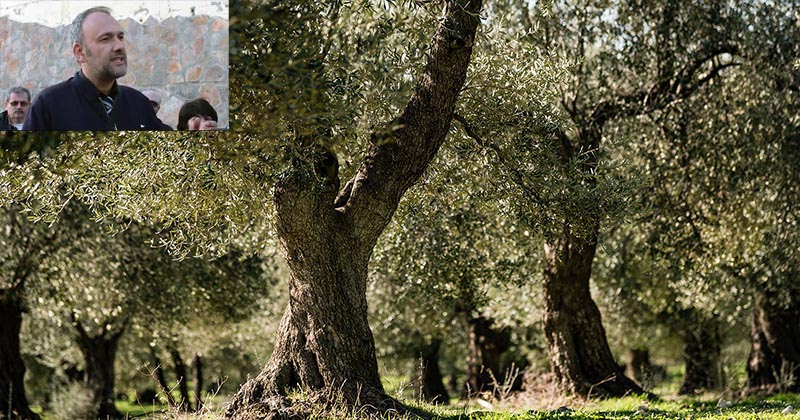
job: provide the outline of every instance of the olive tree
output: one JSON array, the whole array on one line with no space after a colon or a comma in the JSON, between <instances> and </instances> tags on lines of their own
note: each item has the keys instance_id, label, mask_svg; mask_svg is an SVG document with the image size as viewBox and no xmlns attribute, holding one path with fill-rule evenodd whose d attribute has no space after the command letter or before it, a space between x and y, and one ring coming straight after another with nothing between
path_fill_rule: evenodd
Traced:
<instances>
[{"instance_id":1,"label":"olive tree","mask_svg":"<svg viewBox=\"0 0 800 420\"><path fill-rule=\"evenodd\" d=\"M419 178L444 141L465 78L480 21L481 1L447 1L440 4L375 5L337 2L239 2L232 8L232 76L237 102L231 106L243 131L211 134L202 140L163 133L98 136L75 133L58 146L58 159L26 164L4 172L9 192L25 190L19 185L58 185L92 204L99 217L128 217L135 221L154 219L171 235L164 242L177 252L222 253L220 247L259 218L271 220L288 266L290 297L271 359L261 373L244 386L231 403L226 414L231 417L266 408L272 415L285 415L288 392L301 386L322 401L333 401L332 395L339 393L346 405L380 410L403 407L385 394L378 373L373 338L368 324L366 296L367 266L374 246L406 190ZM32 182L27 170L39 172ZM59 199L55 197L50 208L57 208Z\"/></svg>"},{"instance_id":2,"label":"olive tree","mask_svg":"<svg viewBox=\"0 0 800 420\"><path fill-rule=\"evenodd\" d=\"M624 161L607 153L606 146L612 141L605 131L609 122L653 113L698 94L701 88L718 77L723 70L735 64L731 57L737 52L736 33L739 29L735 5L662 1L644 2L567 1L541 3L532 8L525 2L510 2L508 6L522 18L514 27L523 37L525 47L535 51L578 56L566 82L559 85L558 113L551 113L540 102L522 103L514 113L507 113L507 123L495 128L479 115L463 115L464 128L478 143L495 151L496 161L504 169L523 216L545 235L544 327L554 373L564 392L576 394L620 395L643 392L639 386L624 375L610 351L599 311L591 296L590 281L602 223L635 214L634 197L639 186L636 176L616 176L609 170ZM550 118L550 124L529 124L531 118L540 118L548 113L562 118ZM498 141L497 134L504 134L508 140Z\"/></svg>"}]
</instances>

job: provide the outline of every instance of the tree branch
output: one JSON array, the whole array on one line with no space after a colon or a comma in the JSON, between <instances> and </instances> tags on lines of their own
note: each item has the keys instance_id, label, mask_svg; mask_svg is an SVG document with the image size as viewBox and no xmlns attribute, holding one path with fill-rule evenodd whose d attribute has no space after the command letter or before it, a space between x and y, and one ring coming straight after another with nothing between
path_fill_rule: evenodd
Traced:
<instances>
[{"instance_id":1,"label":"tree branch","mask_svg":"<svg viewBox=\"0 0 800 420\"><path fill-rule=\"evenodd\" d=\"M675 74L670 78L663 78L645 90L643 89L631 94L622 95L609 101L603 101L596 106L592 114L592 120L601 127L609 120L620 117L629 117L647 114L663 109L676 101L688 98L710 81L719 76L723 69L741 64L736 62L719 63L715 62L712 67L706 75L695 80L703 67L710 61L714 61L723 54L737 54L738 48L734 45L723 45L704 53L687 63Z\"/></svg>"},{"instance_id":2,"label":"tree branch","mask_svg":"<svg viewBox=\"0 0 800 420\"><path fill-rule=\"evenodd\" d=\"M465 118L458 114L454 114L453 119L459 122L467 135L474 140L481 147L493 151L497 157L502 167L511 175L510 179L526 193L536 205L544 206L545 203L536 189L527 183L525 174L521 171L512 163L510 163L510 159L507 153L496 144L485 140L479 136L474 128Z\"/></svg>"},{"instance_id":3,"label":"tree branch","mask_svg":"<svg viewBox=\"0 0 800 420\"><path fill-rule=\"evenodd\" d=\"M84 341L90 341L90 336L83 326L77 318L75 311L70 311L70 318L73 325L78 333L80 339Z\"/></svg>"},{"instance_id":4,"label":"tree branch","mask_svg":"<svg viewBox=\"0 0 800 420\"><path fill-rule=\"evenodd\" d=\"M362 250L369 252L380 234L390 220L403 194L417 181L437 152L448 132L458 96L464 84L479 21L482 0L459 0L446 2L444 14L432 38L427 65L417 80L415 91L401 115L374 133L366 158L353 179L349 196L346 201L337 199L338 210L346 214L360 238L365 238Z\"/></svg>"}]
</instances>

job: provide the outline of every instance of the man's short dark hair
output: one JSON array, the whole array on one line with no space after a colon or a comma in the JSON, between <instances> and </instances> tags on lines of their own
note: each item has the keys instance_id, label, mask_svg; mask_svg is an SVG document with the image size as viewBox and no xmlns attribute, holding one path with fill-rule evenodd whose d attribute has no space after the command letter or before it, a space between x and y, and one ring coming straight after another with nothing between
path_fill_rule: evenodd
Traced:
<instances>
[{"instance_id":1,"label":"man's short dark hair","mask_svg":"<svg viewBox=\"0 0 800 420\"><path fill-rule=\"evenodd\" d=\"M72 25L70 32L71 37L73 44L76 43L83 45L85 41L82 26L87 16L93 13L98 12L107 13L105 14L111 15L111 11L108 7L100 6L96 6L88 9L82 12L73 20Z\"/></svg>"},{"instance_id":2,"label":"man's short dark hair","mask_svg":"<svg viewBox=\"0 0 800 420\"><path fill-rule=\"evenodd\" d=\"M30 102L31 100L31 94L29 90L24 87L20 86L16 86L9 89L6 95L5 102L8 102L12 93L22 94L22 93L26 94L27 98L27 101Z\"/></svg>"},{"instance_id":3,"label":"man's short dark hair","mask_svg":"<svg viewBox=\"0 0 800 420\"><path fill-rule=\"evenodd\" d=\"M188 120L196 116L205 116L209 117L215 121L218 121L217 113L208 101L202 98L199 98L194 100L186 102L179 110L179 118L177 128L179 130L184 130L188 129Z\"/></svg>"}]
</instances>

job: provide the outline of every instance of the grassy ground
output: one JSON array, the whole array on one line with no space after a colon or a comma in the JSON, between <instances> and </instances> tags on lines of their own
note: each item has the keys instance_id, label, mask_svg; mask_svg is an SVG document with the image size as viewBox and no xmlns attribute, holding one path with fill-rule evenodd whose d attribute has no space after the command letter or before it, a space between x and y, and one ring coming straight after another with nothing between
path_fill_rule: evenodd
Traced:
<instances>
[{"instance_id":1,"label":"grassy ground","mask_svg":"<svg viewBox=\"0 0 800 420\"><path fill-rule=\"evenodd\" d=\"M537 391L514 395L499 401L488 401L477 399L466 401L453 400L449 406L434 406L412 401L414 385L400 378L387 375L385 387L390 394L403 398L404 402L436 419L447 420L679 420L703 419L714 420L800 420L800 394L782 394L766 397L753 397L737 401L726 393L706 394L693 397L675 397L676 389L669 379L654 390L663 397L661 401L649 402L636 396L606 400L590 400L568 399L552 392L548 386L539 386ZM117 408L130 419L165 420L201 420L220 419L227 400L220 395L208 398L207 404L200 413L187 414L178 412L165 406L122 401L117 402ZM329 413L312 417L316 419L329 419L334 418L352 420L360 418L357 413L349 412L345 409L334 416ZM69 420L55 413L43 412L43 420Z\"/></svg>"},{"instance_id":2,"label":"grassy ground","mask_svg":"<svg viewBox=\"0 0 800 420\"><path fill-rule=\"evenodd\" d=\"M800 419L800 414L786 412L800 406L800 394L783 394L766 398L755 398L737 402L728 407L720 408L718 399L713 399L709 396L694 398L682 398L671 401L647 402L640 398L630 397L590 402L576 402L572 405L549 410L530 410L523 408L503 407L501 402L498 407L484 407L477 404L458 407L435 407L428 405L414 405L438 419L445 420L604 420L682 420L697 419L720 420L796 420ZM358 416L351 414L341 418L356 420Z\"/></svg>"},{"instance_id":3,"label":"grassy ground","mask_svg":"<svg viewBox=\"0 0 800 420\"><path fill-rule=\"evenodd\" d=\"M486 403L481 404L477 400L455 406L434 406L417 403L410 404L436 419L447 420L682 420L698 419L719 420L799 420L800 414L789 411L800 411L800 394L782 394L763 398L751 398L734 402L727 406L727 399L720 404L720 400L712 395L706 395L698 397L665 399L657 402L647 402L642 398L630 397L597 401L576 401L554 409L530 409L523 407L513 407L504 402ZM164 407L133 405L121 402L116 405L124 413L128 413L129 418L187 420L220 419L224 404L215 404L198 414L185 414L177 413ZM336 418L354 420L359 418L357 413L342 411ZM311 417L318 419L332 419L330 414ZM46 416L43 420L55 420L58 416Z\"/></svg>"}]
</instances>

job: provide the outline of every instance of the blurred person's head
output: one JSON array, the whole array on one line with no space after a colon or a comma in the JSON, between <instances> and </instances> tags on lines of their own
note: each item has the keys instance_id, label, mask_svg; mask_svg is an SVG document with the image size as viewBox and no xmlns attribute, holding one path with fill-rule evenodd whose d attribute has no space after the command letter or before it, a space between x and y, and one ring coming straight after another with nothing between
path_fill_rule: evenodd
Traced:
<instances>
[{"instance_id":1,"label":"blurred person's head","mask_svg":"<svg viewBox=\"0 0 800 420\"><path fill-rule=\"evenodd\" d=\"M20 128L30 107L31 101L31 95L29 90L23 87L11 87L5 97L4 108L7 112L9 123Z\"/></svg>"},{"instance_id":2,"label":"blurred person's head","mask_svg":"<svg viewBox=\"0 0 800 420\"><path fill-rule=\"evenodd\" d=\"M150 89L141 92L149 99L151 105L153 106L154 112L158 113L160 109L160 105L162 101L161 96L159 92L155 90Z\"/></svg>"},{"instance_id":3,"label":"blurred person's head","mask_svg":"<svg viewBox=\"0 0 800 420\"><path fill-rule=\"evenodd\" d=\"M207 130L216 129L217 125L218 117L216 112L209 102L202 98L198 98L187 102L179 109L179 118L177 128L179 130Z\"/></svg>"}]
</instances>

